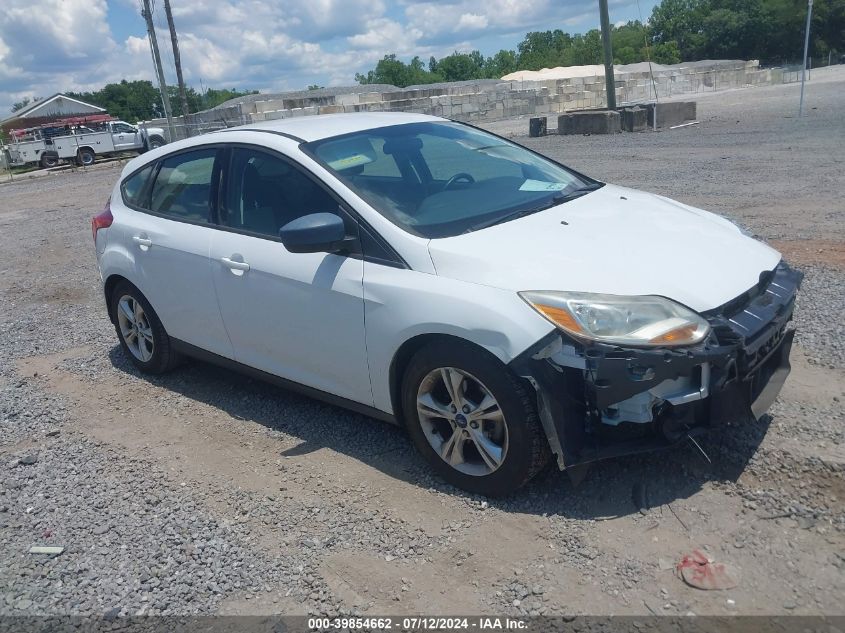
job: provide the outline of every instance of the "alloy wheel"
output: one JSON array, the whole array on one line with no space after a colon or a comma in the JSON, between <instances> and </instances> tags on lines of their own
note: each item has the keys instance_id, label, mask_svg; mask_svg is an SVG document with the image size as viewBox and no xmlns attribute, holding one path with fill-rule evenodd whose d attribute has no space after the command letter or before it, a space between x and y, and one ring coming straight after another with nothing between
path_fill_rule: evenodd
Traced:
<instances>
[{"instance_id":1,"label":"alloy wheel","mask_svg":"<svg viewBox=\"0 0 845 633\"><path fill-rule=\"evenodd\" d=\"M152 328L140 302L130 295L122 295L118 302L117 317L121 335L129 351L141 362L148 362L153 356L155 348Z\"/></svg>"},{"instance_id":2,"label":"alloy wheel","mask_svg":"<svg viewBox=\"0 0 845 633\"><path fill-rule=\"evenodd\" d=\"M465 474L476 476L486 476L497 470L504 462L508 447L508 432L503 411L496 399L485 385L470 373L453 367L442 367L429 372L420 384L417 395L417 409L421 426L427 440L436 453L453 468Z\"/></svg>"}]
</instances>

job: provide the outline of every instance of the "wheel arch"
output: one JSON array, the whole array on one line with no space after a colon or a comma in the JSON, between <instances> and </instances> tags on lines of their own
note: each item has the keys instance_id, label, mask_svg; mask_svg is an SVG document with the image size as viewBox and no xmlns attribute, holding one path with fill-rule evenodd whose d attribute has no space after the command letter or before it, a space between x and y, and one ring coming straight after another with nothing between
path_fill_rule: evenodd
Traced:
<instances>
[{"instance_id":1,"label":"wheel arch","mask_svg":"<svg viewBox=\"0 0 845 633\"><path fill-rule=\"evenodd\" d=\"M97 154L95 150L90 146L84 145L77 148L76 157L77 162L81 165L82 164L82 159L81 157L84 152L90 152L93 159L92 164L97 161Z\"/></svg>"},{"instance_id":2,"label":"wheel arch","mask_svg":"<svg viewBox=\"0 0 845 633\"><path fill-rule=\"evenodd\" d=\"M409 363L415 354L424 347L440 341L448 341L473 347L495 358L502 363L503 368L507 370L507 366L499 355L487 348L467 338L452 334L432 332L415 335L407 340L398 348L391 361L389 369L389 383L391 404L395 418L400 425L405 424L401 395L403 378Z\"/></svg>"},{"instance_id":3,"label":"wheel arch","mask_svg":"<svg viewBox=\"0 0 845 633\"><path fill-rule=\"evenodd\" d=\"M122 275L115 273L107 277L104 282L104 296L107 308L108 315L111 322L115 324L115 316L112 305L111 297L114 290L117 285L122 282L133 283Z\"/></svg>"}]
</instances>

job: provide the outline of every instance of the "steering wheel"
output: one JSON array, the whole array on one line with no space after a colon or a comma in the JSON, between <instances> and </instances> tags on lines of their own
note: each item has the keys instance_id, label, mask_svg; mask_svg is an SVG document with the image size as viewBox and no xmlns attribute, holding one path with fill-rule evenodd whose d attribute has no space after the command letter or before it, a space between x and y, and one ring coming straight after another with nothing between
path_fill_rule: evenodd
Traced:
<instances>
[{"instance_id":1,"label":"steering wheel","mask_svg":"<svg viewBox=\"0 0 845 633\"><path fill-rule=\"evenodd\" d=\"M445 184L442 189L442 191L448 190L451 186L457 182L461 181L465 181L469 184L475 183L475 180L473 176L465 172L461 172L452 176Z\"/></svg>"}]
</instances>

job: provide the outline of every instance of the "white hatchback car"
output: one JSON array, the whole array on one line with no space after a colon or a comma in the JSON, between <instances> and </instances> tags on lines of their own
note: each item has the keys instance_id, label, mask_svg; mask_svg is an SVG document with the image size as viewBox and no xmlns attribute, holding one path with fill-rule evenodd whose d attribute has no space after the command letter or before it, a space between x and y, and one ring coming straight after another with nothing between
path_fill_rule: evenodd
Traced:
<instances>
[{"instance_id":1,"label":"white hatchback car","mask_svg":"<svg viewBox=\"0 0 845 633\"><path fill-rule=\"evenodd\" d=\"M801 277L773 250L720 217L665 198L596 181L514 143L471 126L424 115L385 113L317 116L245 126L173 143L132 160L124 169L104 212L93 219L94 241L108 309L124 351L140 370L157 373L170 369L182 354L221 363L372 416L404 425L422 453L447 482L483 494L504 494L524 484L554 456L561 469L610 456L669 446L720 425L762 415L783 385L794 331L787 329Z\"/></svg>"}]
</instances>

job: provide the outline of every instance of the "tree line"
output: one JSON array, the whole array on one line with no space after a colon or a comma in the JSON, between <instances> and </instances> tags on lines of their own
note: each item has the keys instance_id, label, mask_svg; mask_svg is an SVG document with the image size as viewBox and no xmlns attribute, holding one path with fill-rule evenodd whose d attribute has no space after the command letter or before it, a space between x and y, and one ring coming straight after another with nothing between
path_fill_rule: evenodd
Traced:
<instances>
[{"instance_id":1,"label":"tree line","mask_svg":"<svg viewBox=\"0 0 845 633\"><path fill-rule=\"evenodd\" d=\"M649 60L661 64L668 64L705 59L757 59L766 64L799 63L802 56L807 0L662 0L654 9L647 25L635 20L612 28L614 64L626 64ZM570 34L560 30L527 33L515 50L504 49L487 58L478 51L453 53L440 59L431 56L427 64L417 56L406 63L393 54L385 55L370 72L355 74L359 84L391 84L401 87L445 81L460 81L501 77L514 71L603 63L603 51L600 31L595 29L583 34ZM840 55L845 49L845 0L815 0L811 32L810 56L817 58Z\"/></svg>"},{"instance_id":2,"label":"tree line","mask_svg":"<svg viewBox=\"0 0 845 633\"><path fill-rule=\"evenodd\" d=\"M67 92L68 96L105 108L113 116L131 122L164 117L160 90L147 80L123 81L109 84L98 90L91 92ZM201 93L188 86L186 90L190 114L212 108L233 98L259 92L254 90L241 91L236 89L208 89ZM181 103L177 87L167 86L168 94L172 104L174 116L181 114L178 104Z\"/></svg>"},{"instance_id":3,"label":"tree line","mask_svg":"<svg viewBox=\"0 0 845 633\"><path fill-rule=\"evenodd\" d=\"M147 80L139 80L131 81L123 80L117 83L110 83L95 91L79 92L65 92L67 96L104 108L112 116L131 122L160 118L164 116L160 90ZM190 113L196 113L214 107L236 97L258 93L254 90L220 89L208 89L200 93L191 87L186 88ZM11 111L15 112L41 99L37 97L33 99L26 98L12 105ZM177 87L168 86L168 93L172 104L180 104ZM173 115L182 114L175 107Z\"/></svg>"}]
</instances>

